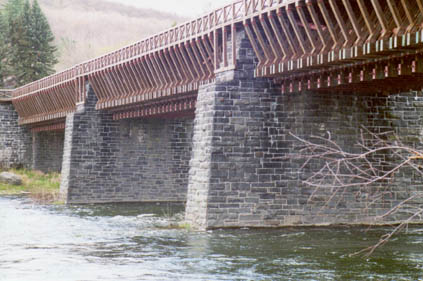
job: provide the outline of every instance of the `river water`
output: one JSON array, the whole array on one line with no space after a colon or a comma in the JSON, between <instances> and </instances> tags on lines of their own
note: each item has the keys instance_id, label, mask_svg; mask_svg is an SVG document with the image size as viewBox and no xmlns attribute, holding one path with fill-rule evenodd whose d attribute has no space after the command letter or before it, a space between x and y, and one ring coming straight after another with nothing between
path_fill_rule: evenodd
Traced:
<instances>
[{"instance_id":1,"label":"river water","mask_svg":"<svg viewBox=\"0 0 423 281\"><path fill-rule=\"evenodd\" d=\"M387 229L372 230L356 228L304 228L269 230L219 230L207 232L194 232L182 229L171 229L173 221L181 216L182 206L139 204L84 206L39 206L24 198L0 197L0 280L44 281L79 280L271 280L423 280L423 227L415 227L398 236L369 258L357 257L352 258L348 255L374 243Z\"/></svg>"}]
</instances>

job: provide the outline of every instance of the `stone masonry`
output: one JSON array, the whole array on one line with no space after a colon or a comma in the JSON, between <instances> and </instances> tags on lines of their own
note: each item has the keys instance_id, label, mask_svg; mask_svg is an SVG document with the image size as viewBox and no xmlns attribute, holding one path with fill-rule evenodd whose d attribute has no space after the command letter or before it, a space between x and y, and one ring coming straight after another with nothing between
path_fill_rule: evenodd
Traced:
<instances>
[{"instance_id":1,"label":"stone masonry","mask_svg":"<svg viewBox=\"0 0 423 281\"><path fill-rule=\"evenodd\" d=\"M259 218L254 210L261 202L264 206L270 200L276 200L273 194L269 193L268 175L264 176L260 174L264 157L264 152L268 146L268 139L265 125L270 109L270 104L276 100L276 90L270 79L254 79L255 60L253 50L241 31L238 35L237 69L217 74L216 82L200 89L197 100L196 117L194 126L193 155L191 162L190 176L186 214L186 220L193 226L200 229L216 227L252 225L250 224L264 225L265 221L259 222ZM277 201L273 204L283 203Z\"/></svg>"},{"instance_id":2,"label":"stone masonry","mask_svg":"<svg viewBox=\"0 0 423 281\"><path fill-rule=\"evenodd\" d=\"M95 110L96 96L90 87L85 105L78 108L77 112L68 116L66 122L65 140L62 175L61 191L68 203L136 202L167 201L186 201L189 162L191 150L192 126L192 120L188 119L168 120L145 120L115 121L109 113Z\"/></svg>"},{"instance_id":3,"label":"stone masonry","mask_svg":"<svg viewBox=\"0 0 423 281\"><path fill-rule=\"evenodd\" d=\"M61 169L63 157L64 135L64 131L51 131L49 132L43 132L33 133L33 163L32 168L43 172L61 172Z\"/></svg>"},{"instance_id":4,"label":"stone masonry","mask_svg":"<svg viewBox=\"0 0 423 281\"><path fill-rule=\"evenodd\" d=\"M354 93L326 93L322 92L282 94L270 79L257 79L253 77L256 60L250 44L240 31L238 40L237 69L217 74L216 83L204 86L199 90L195 122L186 214L186 219L194 228L205 229L227 227L268 227L294 225L308 225L342 223L368 223L417 191L421 191L421 178L407 169L396 176L399 180L384 187L387 191L381 200L374 204L370 204L372 194L358 193L353 189L343 191L341 203L324 206L332 193L325 190L310 198L315 189L304 185L302 181L309 175L319 169L323 163L318 163L303 174L299 173L301 162L288 156L297 154L300 143L292 137L290 133L307 139L312 135L325 137L330 132L332 139L349 152L357 149L355 144L363 127L377 133L393 131L411 146L421 145L423 140L422 102L423 96L421 92L386 95L380 94L366 95ZM379 159L375 159L376 164L385 165L388 156L380 155Z\"/></svg>"},{"instance_id":5,"label":"stone masonry","mask_svg":"<svg viewBox=\"0 0 423 281\"><path fill-rule=\"evenodd\" d=\"M0 169L3 168L21 167L30 168L32 164L32 141L31 132L25 128L18 125L18 115L11 102L0 102Z\"/></svg>"}]
</instances>

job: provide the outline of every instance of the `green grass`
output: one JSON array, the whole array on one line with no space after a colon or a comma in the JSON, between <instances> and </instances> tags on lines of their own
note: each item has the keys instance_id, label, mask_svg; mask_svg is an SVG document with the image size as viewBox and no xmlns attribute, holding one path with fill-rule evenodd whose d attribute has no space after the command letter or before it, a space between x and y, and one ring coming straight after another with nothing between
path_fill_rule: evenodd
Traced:
<instances>
[{"instance_id":1,"label":"green grass","mask_svg":"<svg viewBox=\"0 0 423 281\"><path fill-rule=\"evenodd\" d=\"M21 176L23 180L23 184L20 186L16 186L5 184L0 183L0 195L14 195L27 194L36 201L43 203L56 203L60 202L60 173L49 173L45 174L39 171L26 170L18 169L12 169L8 171Z\"/></svg>"}]
</instances>

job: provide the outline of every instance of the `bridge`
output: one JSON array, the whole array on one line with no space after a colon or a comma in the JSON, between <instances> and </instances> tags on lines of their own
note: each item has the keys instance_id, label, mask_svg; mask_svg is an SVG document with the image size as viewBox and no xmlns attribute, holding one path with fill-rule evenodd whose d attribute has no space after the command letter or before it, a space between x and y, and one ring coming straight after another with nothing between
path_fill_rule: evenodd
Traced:
<instances>
[{"instance_id":1,"label":"bridge","mask_svg":"<svg viewBox=\"0 0 423 281\"><path fill-rule=\"evenodd\" d=\"M348 201L337 218L331 211L318 216L313 215L317 207L307 201L309 191L301 185L300 176L293 171L297 164L286 160L286 155L295 151L296 144L289 136L289 131L307 136L333 130L344 145L352 148L351 137L358 136L359 127L364 125L379 133L391 129L408 140L420 138L419 103L422 99L423 75L423 0L237 0L219 9L118 50L14 90L12 102L19 116L18 123L32 138L32 166L44 170L56 169L62 171L62 191L68 203L80 203L127 201L187 201L187 219L200 228L246 226L270 226L351 221L351 217L367 219L398 203L395 195L364 216L356 202Z\"/></svg>"},{"instance_id":2,"label":"bridge","mask_svg":"<svg viewBox=\"0 0 423 281\"><path fill-rule=\"evenodd\" d=\"M193 111L195 106L195 94L200 85L212 82L218 72L236 68L236 47L235 37L237 30L245 30L259 61L255 70L256 77L276 77L281 86L281 92L295 92L324 89L339 90L353 90L391 84L399 78L403 78L418 88L420 83L418 78L422 70L420 51L423 43L422 22L423 5L421 1L365 0L324 1L240 0L197 19L188 22L106 55L75 66L62 72L24 86L13 92L14 103L19 113L21 124L36 126L46 122L59 120L76 109L76 105L84 102L86 81L93 87L98 98L96 108L100 110L112 110L116 119L169 114L178 112Z\"/></svg>"},{"instance_id":3,"label":"bridge","mask_svg":"<svg viewBox=\"0 0 423 281\"><path fill-rule=\"evenodd\" d=\"M0 101L6 102L10 101L11 103L12 94L12 90L4 90L0 89Z\"/></svg>"}]
</instances>

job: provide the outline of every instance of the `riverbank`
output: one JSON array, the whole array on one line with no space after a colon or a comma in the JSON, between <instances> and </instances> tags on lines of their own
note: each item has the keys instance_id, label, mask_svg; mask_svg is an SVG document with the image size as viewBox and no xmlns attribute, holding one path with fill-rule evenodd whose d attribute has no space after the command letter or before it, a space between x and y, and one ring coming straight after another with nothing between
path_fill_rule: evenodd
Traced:
<instances>
[{"instance_id":1,"label":"riverbank","mask_svg":"<svg viewBox=\"0 0 423 281\"><path fill-rule=\"evenodd\" d=\"M39 171L26 170L22 169L12 169L7 172L10 172L19 175L22 179L22 185L17 186L6 184L0 183L0 195L19 195L26 194L35 201L42 203L51 204L56 204L60 203L60 173L43 173Z\"/></svg>"}]
</instances>

